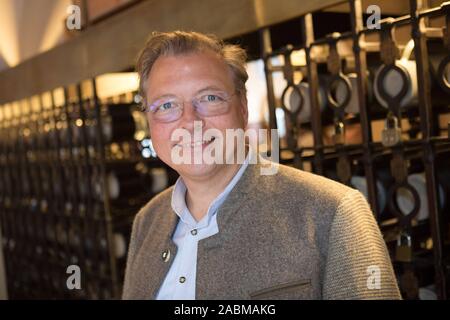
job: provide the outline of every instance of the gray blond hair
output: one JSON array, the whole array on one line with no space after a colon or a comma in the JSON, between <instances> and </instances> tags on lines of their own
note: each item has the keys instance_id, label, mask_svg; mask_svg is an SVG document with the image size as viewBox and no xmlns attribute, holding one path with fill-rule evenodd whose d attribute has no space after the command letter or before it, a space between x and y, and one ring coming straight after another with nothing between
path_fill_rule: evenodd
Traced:
<instances>
[{"instance_id":1,"label":"gray blond hair","mask_svg":"<svg viewBox=\"0 0 450 320\"><path fill-rule=\"evenodd\" d=\"M214 35L204 34L196 32L174 31L172 32L153 32L138 57L136 67L139 77L139 93L142 98L143 107L145 107L147 100L146 84L150 72L155 61L161 56L170 56L201 52L207 50L217 54L226 64L232 72L236 91L242 95L246 94L245 82L249 79L245 68L247 55L244 49L236 45L227 44Z\"/></svg>"}]
</instances>

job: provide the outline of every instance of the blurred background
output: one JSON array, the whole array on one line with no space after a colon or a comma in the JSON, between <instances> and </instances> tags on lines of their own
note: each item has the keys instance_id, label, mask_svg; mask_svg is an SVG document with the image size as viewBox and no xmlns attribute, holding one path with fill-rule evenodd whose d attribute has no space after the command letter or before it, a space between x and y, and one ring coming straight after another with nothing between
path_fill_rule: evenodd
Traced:
<instances>
[{"instance_id":1,"label":"blurred background","mask_svg":"<svg viewBox=\"0 0 450 320\"><path fill-rule=\"evenodd\" d=\"M138 91L138 78L133 65L151 31L192 30L215 34L231 43L239 44L247 50L249 129L277 129L279 146L265 136L250 138L263 154L279 151L281 163L325 176L360 190L368 199L388 247L401 291L405 299L448 299L450 272L450 157L450 65L450 2L428 0L350 0L346 1L324 0L83 0L0 0L0 230L1 236L0 265L0 299L120 299L132 221L139 208L159 192L175 182L178 174L158 159L154 149ZM81 288L77 288L70 266L79 266Z\"/></svg>"}]
</instances>

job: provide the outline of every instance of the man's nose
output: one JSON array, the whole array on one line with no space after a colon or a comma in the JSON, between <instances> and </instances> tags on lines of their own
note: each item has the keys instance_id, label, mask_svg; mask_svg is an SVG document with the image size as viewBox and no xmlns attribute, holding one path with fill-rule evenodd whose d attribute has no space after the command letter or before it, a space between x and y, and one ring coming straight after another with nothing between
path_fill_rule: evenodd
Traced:
<instances>
[{"instance_id":1,"label":"man's nose","mask_svg":"<svg viewBox=\"0 0 450 320\"><path fill-rule=\"evenodd\" d=\"M181 119L181 125L182 127L190 132L193 132L194 128L194 122L197 121L201 121L202 127L204 124L204 119L196 112L195 107L192 102L185 101L184 104L183 108L183 113Z\"/></svg>"}]
</instances>

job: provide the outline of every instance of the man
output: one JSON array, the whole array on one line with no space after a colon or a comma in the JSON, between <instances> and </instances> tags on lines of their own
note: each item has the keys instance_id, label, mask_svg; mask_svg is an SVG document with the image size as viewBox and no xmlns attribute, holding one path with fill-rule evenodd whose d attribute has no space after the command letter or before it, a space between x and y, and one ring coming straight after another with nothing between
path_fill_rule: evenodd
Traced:
<instances>
[{"instance_id":1,"label":"man","mask_svg":"<svg viewBox=\"0 0 450 320\"><path fill-rule=\"evenodd\" d=\"M180 161L176 155L181 153L194 154L199 151L203 154L213 143L223 147L215 150L218 160L229 160L237 154L237 148L226 136L226 130L244 130L248 117L245 84L247 77L245 70L246 54L240 47L225 44L214 37L192 32L154 33L139 56L137 67L140 77L140 88L148 118L153 145L160 159L181 174L175 185L160 193L141 209L134 221L127 263L123 295L125 299L396 299L400 297L386 247L367 203L359 192L323 177L281 165L275 174L262 174L263 163L251 164L260 158L250 149L246 153L244 162L217 161L212 163ZM213 136L196 138L186 142L173 132L181 130L194 136L199 126L204 130L214 130Z\"/></svg>"}]
</instances>

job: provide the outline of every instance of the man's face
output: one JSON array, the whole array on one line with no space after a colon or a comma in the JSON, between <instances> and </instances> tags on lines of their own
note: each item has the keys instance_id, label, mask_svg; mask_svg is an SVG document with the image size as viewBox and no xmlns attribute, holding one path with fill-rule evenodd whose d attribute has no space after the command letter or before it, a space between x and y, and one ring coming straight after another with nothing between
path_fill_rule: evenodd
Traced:
<instances>
[{"instance_id":1,"label":"man's face","mask_svg":"<svg viewBox=\"0 0 450 320\"><path fill-rule=\"evenodd\" d=\"M180 141L171 141L172 132L177 129L184 129L189 132L194 143L194 122L203 124L201 129L203 133L209 129L218 129L224 138L226 129L245 129L248 117L246 97L235 93L235 87L231 70L218 56L211 52L201 52L182 55L158 57L153 66L147 80L147 103L151 104L155 101L161 101L161 97L184 101L182 114L180 118L172 122L161 122L156 120L152 111L147 112L153 146L159 158L183 176L194 178L206 178L219 172L224 168L224 164L175 164L171 156L173 148L184 148L183 152L193 153L195 149L190 146L180 146ZM197 98L205 93L208 88L222 92L229 96L228 104L229 108L227 112L216 116L203 116L196 112L191 102L193 98ZM225 150L226 142L224 148L224 154L229 154L235 150ZM209 144L205 143L200 150L205 148ZM197 146L195 151L199 150Z\"/></svg>"}]
</instances>

